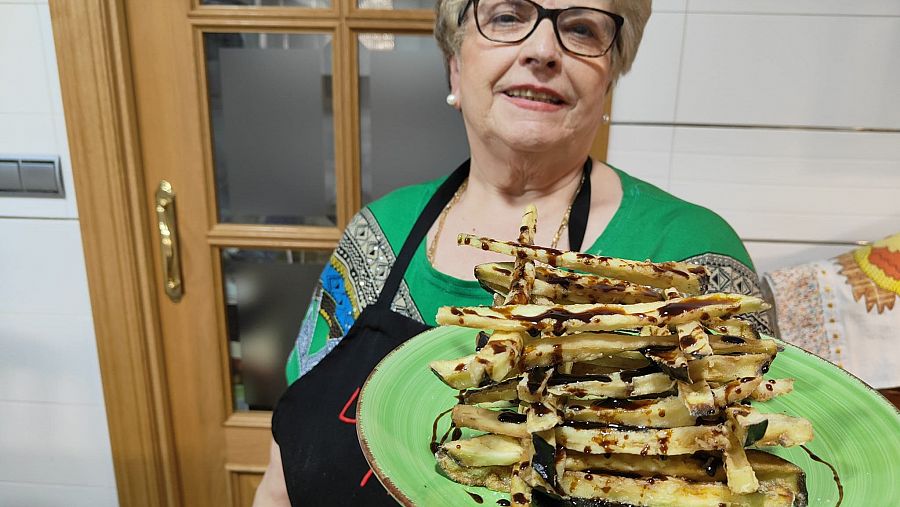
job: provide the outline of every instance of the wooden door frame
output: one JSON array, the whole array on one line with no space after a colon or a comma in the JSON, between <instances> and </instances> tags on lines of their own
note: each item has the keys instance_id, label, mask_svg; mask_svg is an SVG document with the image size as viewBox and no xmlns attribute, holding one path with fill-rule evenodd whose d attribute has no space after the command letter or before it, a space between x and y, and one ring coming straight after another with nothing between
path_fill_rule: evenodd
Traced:
<instances>
[{"instance_id":1,"label":"wooden door frame","mask_svg":"<svg viewBox=\"0 0 900 507\"><path fill-rule=\"evenodd\" d=\"M180 505L180 491L162 351L151 221L152 217L143 188L143 176L123 0L49 0L50 7L88 281L119 500L122 506L173 507ZM592 153L605 159L609 125L603 125Z\"/></svg>"},{"instance_id":2,"label":"wooden door frame","mask_svg":"<svg viewBox=\"0 0 900 507\"><path fill-rule=\"evenodd\" d=\"M164 375L150 231L150 218L143 186L123 0L49 0L50 7L86 267L119 502L124 506L178 506L180 494Z\"/></svg>"}]
</instances>

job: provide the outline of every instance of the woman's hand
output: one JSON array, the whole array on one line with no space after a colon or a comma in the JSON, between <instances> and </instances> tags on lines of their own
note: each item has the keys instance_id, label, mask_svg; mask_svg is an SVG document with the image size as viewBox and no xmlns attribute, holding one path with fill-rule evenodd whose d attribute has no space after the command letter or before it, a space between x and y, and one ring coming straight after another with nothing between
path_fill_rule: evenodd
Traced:
<instances>
[{"instance_id":1,"label":"woman's hand","mask_svg":"<svg viewBox=\"0 0 900 507\"><path fill-rule=\"evenodd\" d=\"M282 464L279 446L273 439L270 446L270 461L262 480L257 489L254 498L253 507L290 507L290 501L287 493Z\"/></svg>"}]
</instances>

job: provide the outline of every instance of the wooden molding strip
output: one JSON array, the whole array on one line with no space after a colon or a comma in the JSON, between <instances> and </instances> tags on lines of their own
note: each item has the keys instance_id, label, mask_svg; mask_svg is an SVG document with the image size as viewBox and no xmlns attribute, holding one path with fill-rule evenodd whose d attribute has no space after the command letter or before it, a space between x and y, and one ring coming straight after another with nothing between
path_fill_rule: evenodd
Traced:
<instances>
[{"instance_id":1,"label":"wooden molding strip","mask_svg":"<svg viewBox=\"0 0 900 507\"><path fill-rule=\"evenodd\" d=\"M331 228L304 226L283 226L261 225L227 224L215 224L207 235L209 246L228 247L228 246L241 247L270 248L281 249L308 249L331 250L336 247L341 235L341 230L335 227Z\"/></svg>"},{"instance_id":2,"label":"wooden molding strip","mask_svg":"<svg viewBox=\"0 0 900 507\"><path fill-rule=\"evenodd\" d=\"M226 421L225 426L231 427L254 428L271 428L271 423L272 411L242 411L240 412L233 412Z\"/></svg>"},{"instance_id":3,"label":"wooden molding strip","mask_svg":"<svg viewBox=\"0 0 900 507\"><path fill-rule=\"evenodd\" d=\"M145 200L140 189L140 170L123 4L118 0L49 0L78 204L95 331L120 505L154 507L179 505L178 480L174 463L174 446L169 425L153 284L152 258L147 235L141 233Z\"/></svg>"}]
</instances>

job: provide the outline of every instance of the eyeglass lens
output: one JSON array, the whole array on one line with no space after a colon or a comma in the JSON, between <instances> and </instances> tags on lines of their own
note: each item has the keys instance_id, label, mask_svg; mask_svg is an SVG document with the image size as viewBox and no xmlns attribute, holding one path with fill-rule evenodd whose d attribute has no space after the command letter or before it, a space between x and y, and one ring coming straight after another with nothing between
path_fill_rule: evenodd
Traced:
<instances>
[{"instance_id":1,"label":"eyeglass lens","mask_svg":"<svg viewBox=\"0 0 900 507\"><path fill-rule=\"evenodd\" d=\"M593 9L575 7L562 10L556 20L556 30L566 50L586 56L599 56L605 53L611 46L617 30L615 21L608 15ZM536 25L539 16L538 7L527 0L478 0L476 14L478 27L483 36L493 41L511 43L518 42L526 38Z\"/></svg>"}]
</instances>

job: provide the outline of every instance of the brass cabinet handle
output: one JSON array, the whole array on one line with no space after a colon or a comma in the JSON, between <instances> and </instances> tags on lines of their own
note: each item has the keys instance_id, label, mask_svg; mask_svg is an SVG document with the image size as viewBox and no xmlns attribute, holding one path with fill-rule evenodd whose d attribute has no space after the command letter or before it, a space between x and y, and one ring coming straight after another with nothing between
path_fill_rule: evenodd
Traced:
<instances>
[{"instance_id":1,"label":"brass cabinet handle","mask_svg":"<svg viewBox=\"0 0 900 507\"><path fill-rule=\"evenodd\" d=\"M161 249L165 292L173 302L179 302L184 294L178 246L177 223L175 209L175 194L170 183L162 179L156 192L156 210Z\"/></svg>"}]
</instances>

